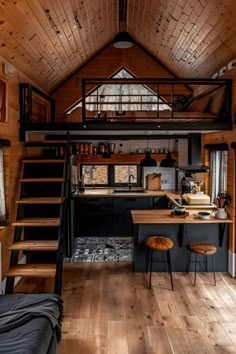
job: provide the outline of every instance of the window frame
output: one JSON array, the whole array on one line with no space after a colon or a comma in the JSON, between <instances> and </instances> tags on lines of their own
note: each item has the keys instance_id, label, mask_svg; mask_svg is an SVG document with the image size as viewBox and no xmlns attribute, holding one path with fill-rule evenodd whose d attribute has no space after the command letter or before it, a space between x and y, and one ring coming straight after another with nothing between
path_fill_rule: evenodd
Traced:
<instances>
[{"instance_id":1,"label":"window frame","mask_svg":"<svg viewBox=\"0 0 236 354\"><path fill-rule=\"evenodd\" d=\"M82 175L83 166L99 166L103 165L107 166L108 180L108 184L97 184L91 183L93 184L85 184L85 187L126 187L128 186L128 182L124 183L115 183L115 166L136 166L137 170L137 182L135 182L131 181L131 185L134 187L138 187L142 185L142 168L137 164L126 164L128 163L120 164L105 164L107 163L101 164L92 163L88 164L83 164L83 162L80 166L80 175Z\"/></svg>"}]
</instances>

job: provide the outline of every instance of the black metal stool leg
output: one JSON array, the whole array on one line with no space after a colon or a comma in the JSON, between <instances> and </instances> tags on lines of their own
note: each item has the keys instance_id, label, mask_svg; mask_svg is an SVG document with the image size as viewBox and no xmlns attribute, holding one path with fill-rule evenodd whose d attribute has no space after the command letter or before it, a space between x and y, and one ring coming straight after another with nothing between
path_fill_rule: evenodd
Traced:
<instances>
[{"instance_id":1,"label":"black metal stool leg","mask_svg":"<svg viewBox=\"0 0 236 354\"><path fill-rule=\"evenodd\" d=\"M188 256L186 268L186 272L188 275L190 266L192 252L189 250L188 252Z\"/></svg>"},{"instance_id":2,"label":"black metal stool leg","mask_svg":"<svg viewBox=\"0 0 236 354\"><path fill-rule=\"evenodd\" d=\"M171 281L171 285L172 291L174 290L173 287L173 281L172 277L171 262L170 256L170 252L168 249L167 254L167 261L170 274Z\"/></svg>"},{"instance_id":3,"label":"black metal stool leg","mask_svg":"<svg viewBox=\"0 0 236 354\"><path fill-rule=\"evenodd\" d=\"M151 287L151 283L152 269L152 263L153 251L151 248L150 252L150 256L149 259L150 257L149 262L149 290Z\"/></svg>"},{"instance_id":4,"label":"black metal stool leg","mask_svg":"<svg viewBox=\"0 0 236 354\"><path fill-rule=\"evenodd\" d=\"M214 255L212 255L212 266L214 281L214 286L216 286L216 278L215 274L214 261Z\"/></svg>"},{"instance_id":5,"label":"black metal stool leg","mask_svg":"<svg viewBox=\"0 0 236 354\"><path fill-rule=\"evenodd\" d=\"M148 273L149 266L150 252L150 248L147 247L146 249L146 253L145 268L145 272Z\"/></svg>"},{"instance_id":6,"label":"black metal stool leg","mask_svg":"<svg viewBox=\"0 0 236 354\"><path fill-rule=\"evenodd\" d=\"M196 284L196 276L197 262L197 255L196 253L195 262L195 266L194 279L194 287Z\"/></svg>"}]
</instances>

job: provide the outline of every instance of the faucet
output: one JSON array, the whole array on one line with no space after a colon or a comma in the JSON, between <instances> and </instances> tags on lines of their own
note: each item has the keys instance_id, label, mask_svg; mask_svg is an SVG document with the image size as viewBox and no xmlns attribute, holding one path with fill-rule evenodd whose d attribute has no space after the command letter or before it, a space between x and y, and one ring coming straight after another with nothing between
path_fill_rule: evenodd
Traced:
<instances>
[{"instance_id":1,"label":"faucet","mask_svg":"<svg viewBox=\"0 0 236 354\"><path fill-rule=\"evenodd\" d=\"M132 186L131 181L131 177L134 181L135 178L133 174L130 174L128 180L128 186L129 190L130 190Z\"/></svg>"}]
</instances>

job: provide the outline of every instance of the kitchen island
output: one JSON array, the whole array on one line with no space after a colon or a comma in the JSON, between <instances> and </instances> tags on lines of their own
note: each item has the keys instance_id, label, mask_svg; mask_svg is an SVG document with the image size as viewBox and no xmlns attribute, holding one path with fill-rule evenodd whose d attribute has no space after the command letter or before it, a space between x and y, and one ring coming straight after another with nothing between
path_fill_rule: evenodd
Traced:
<instances>
[{"instance_id":1,"label":"kitchen island","mask_svg":"<svg viewBox=\"0 0 236 354\"><path fill-rule=\"evenodd\" d=\"M224 219L217 219L213 216L206 220L201 219L195 216L200 209L191 209L187 208L187 216L183 217L171 215L171 210L135 210L131 211L133 226L134 243L133 256L133 271L137 272L141 272L145 271L145 264L146 250L144 242L147 237L160 235L169 237L173 240L174 246L171 251L172 271L177 272L183 272L186 270L187 254L187 243L195 241L202 241L209 242L217 246L217 252L215 256L215 271L228 272L228 224L233 222L230 218ZM153 268L154 271L166 271L166 263L154 263ZM211 271L211 265L209 264L209 271Z\"/></svg>"}]
</instances>

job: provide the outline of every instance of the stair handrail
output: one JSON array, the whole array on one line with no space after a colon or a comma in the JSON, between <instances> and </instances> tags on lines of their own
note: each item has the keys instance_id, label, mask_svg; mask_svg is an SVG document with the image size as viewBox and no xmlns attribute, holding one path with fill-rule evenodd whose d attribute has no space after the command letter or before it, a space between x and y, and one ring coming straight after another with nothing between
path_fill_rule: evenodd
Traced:
<instances>
[{"instance_id":1,"label":"stair handrail","mask_svg":"<svg viewBox=\"0 0 236 354\"><path fill-rule=\"evenodd\" d=\"M68 248L68 243L69 242L65 243L65 236L67 236L67 240L69 240L71 231L70 220L70 205L69 201L70 191L70 158L71 146L70 135L67 131L67 136L66 143L64 151L64 155L65 159L64 158L63 173L63 182L61 188L61 200L62 201L60 208L60 225L58 235L58 249L56 265L56 271L55 284L54 293L61 295L62 281L63 260L66 252L67 254L69 250L65 250L65 244Z\"/></svg>"}]
</instances>

